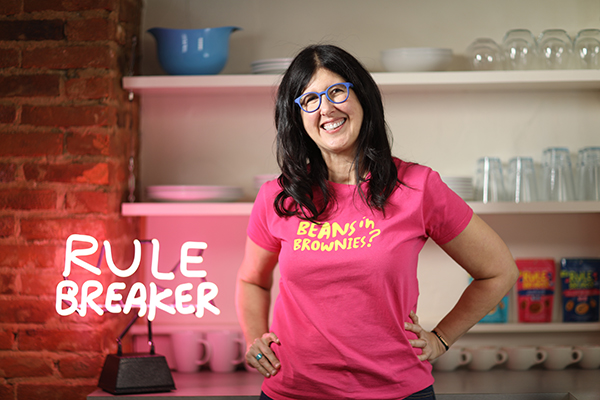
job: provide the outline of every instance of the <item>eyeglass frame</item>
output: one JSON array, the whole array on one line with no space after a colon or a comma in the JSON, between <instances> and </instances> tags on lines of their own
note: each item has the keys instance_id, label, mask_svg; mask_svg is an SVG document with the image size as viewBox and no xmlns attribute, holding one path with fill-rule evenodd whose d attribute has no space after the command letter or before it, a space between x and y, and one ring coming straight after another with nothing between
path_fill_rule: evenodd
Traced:
<instances>
[{"instance_id":1,"label":"eyeglass frame","mask_svg":"<svg viewBox=\"0 0 600 400\"><path fill-rule=\"evenodd\" d=\"M325 91L319 92L308 92L304 93L295 99L294 101L300 108L304 112L309 113L313 113L319 110L322 104L322 96L325 95L328 101L333 104L341 104L347 101L349 97L350 91L349 93L350 88L354 87L353 83L346 82L341 82L334 84L330 85ZM338 85L341 85L345 86L348 92L346 97L343 101L337 102L334 101L329 97L328 92L331 88ZM316 109L312 111L308 111L303 108L300 101L302 98L309 94L313 94L318 95L319 103Z\"/></svg>"}]
</instances>

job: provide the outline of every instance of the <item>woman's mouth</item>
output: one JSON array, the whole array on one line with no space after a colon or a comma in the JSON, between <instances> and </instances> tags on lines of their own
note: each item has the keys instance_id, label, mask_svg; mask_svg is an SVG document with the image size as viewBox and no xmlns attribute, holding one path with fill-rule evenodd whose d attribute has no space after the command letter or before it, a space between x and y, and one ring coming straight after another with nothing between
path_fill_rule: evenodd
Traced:
<instances>
[{"instance_id":1,"label":"woman's mouth","mask_svg":"<svg viewBox=\"0 0 600 400\"><path fill-rule=\"evenodd\" d=\"M323 129L327 131L331 131L336 129L343 125L346 121L346 119L342 119L340 120L323 124L322 127Z\"/></svg>"}]
</instances>

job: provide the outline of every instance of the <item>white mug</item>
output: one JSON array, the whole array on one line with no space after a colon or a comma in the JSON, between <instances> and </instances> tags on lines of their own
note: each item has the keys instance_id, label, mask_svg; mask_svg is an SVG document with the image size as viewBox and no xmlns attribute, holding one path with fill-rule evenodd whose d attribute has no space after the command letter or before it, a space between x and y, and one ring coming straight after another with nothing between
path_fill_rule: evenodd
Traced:
<instances>
[{"instance_id":1,"label":"white mug","mask_svg":"<svg viewBox=\"0 0 600 400\"><path fill-rule=\"evenodd\" d=\"M503 350L507 352L508 358L506 365L507 368L513 370L526 370L537 364L539 364L545 361L548 355L546 351L542 349L539 349L533 346L514 346L512 347L504 347Z\"/></svg>"},{"instance_id":2,"label":"white mug","mask_svg":"<svg viewBox=\"0 0 600 400\"><path fill-rule=\"evenodd\" d=\"M575 363L581 360L582 356L582 351L578 349L575 349L571 346L544 346L540 347L547 352L547 357L543 365L546 369L555 370L560 370L571 364Z\"/></svg>"},{"instance_id":3,"label":"white mug","mask_svg":"<svg viewBox=\"0 0 600 400\"><path fill-rule=\"evenodd\" d=\"M239 332L232 330L216 330L207 332L206 337L208 343L211 350L211 356L209 360L209 367L214 372L233 372L239 364L243 362L245 358L245 341L240 338Z\"/></svg>"},{"instance_id":4,"label":"white mug","mask_svg":"<svg viewBox=\"0 0 600 400\"><path fill-rule=\"evenodd\" d=\"M442 371L451 371L455 369L460 366L468 364L471 360L471 354L467 351L463 349L459 348L451 348L441 356L433 361L433 366L435 370Z\"/></svg>"},{"instance_id":5,"label":"white mug","mask_svg":"<svg viewBox=\"0 0 600 400\"><path fill-rule=\"evenodd\" d=\"M578 364L580 368L587 369L596 369L600 367L600 345L581 345L574 348L582 351L582 357Z\"/></svg>"},{"instance_id":6,"label":"white mug","mask_svg":"<svg viewBox=\"0 0 600 400\"><path fill-rule=\"evenodd\" d=\"M170 335L176 363L176 370L180 372L194 372L198 371L200 365L205 364L209 359L211 354L211 350L206 340L203 339L203 333L194 331L188 330L187 331L175 332Z\"/></svg>"},{"instance_id":7,"label":"white mug","mask_svg":"<svg viewBox=\"0 0 600 400\"><path fill-rule=\"evenodd\" d=\"M472 357L471 361L468 365L469 370L481 371L485 371L489 370L495 366L506 362L508 358L507 352L496 347L492 346L486 346L484 347L470 348L466 349L471 353Z\"/></svg>"}]
</instances>

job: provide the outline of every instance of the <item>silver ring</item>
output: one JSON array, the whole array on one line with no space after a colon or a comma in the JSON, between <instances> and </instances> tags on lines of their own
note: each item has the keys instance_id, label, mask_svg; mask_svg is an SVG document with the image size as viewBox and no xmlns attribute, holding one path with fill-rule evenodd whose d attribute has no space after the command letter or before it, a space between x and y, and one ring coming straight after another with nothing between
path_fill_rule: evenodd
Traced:
<instances>
[{"instance_id":1,"label":"silver ring","mask_svg":"<svg viewBox=\"0 0 600 400\"><path fill-rule=\"evenodd\" d=\"M257 361L260 361L263 357L264 356L260 353L258 354L257 354L255 358L256 358Z\"/></svg>"}]
</instances>

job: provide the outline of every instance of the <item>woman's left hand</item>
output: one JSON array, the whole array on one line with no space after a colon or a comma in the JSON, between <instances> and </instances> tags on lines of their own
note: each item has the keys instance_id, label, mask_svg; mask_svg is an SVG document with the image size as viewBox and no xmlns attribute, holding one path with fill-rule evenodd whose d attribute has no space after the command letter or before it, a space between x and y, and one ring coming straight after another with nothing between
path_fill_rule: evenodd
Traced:
<instances>
[{"instance_id":1,"label":"woman's left hand","mask_svg":"<svg viewBox=\"0 0 600 400\"><path fill-rule=\"evenodd\" d=\"M423 352L417 357L422 361L435 359L445 353L445 349L437 337L432 333L422 328L419 323L417 315L412 310L409 315L413 323L405 322L405 329L416 334L418 338L414 340L409 340L410 344L415 348L420 348Z\"/></svg>"}]
</instances>

